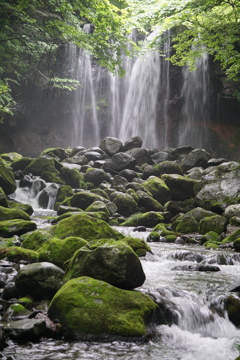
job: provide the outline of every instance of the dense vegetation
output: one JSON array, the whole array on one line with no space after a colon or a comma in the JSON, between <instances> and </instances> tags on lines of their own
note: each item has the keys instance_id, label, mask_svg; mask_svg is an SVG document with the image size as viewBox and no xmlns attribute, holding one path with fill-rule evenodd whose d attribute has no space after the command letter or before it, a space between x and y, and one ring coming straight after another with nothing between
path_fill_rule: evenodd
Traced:
<instances>
[{"instance_id":1,"label":"dense vegetation","mask_svg":"<svg viewBox=\"0 0 240 360\"><path fill-rule=\"evenodd\" d=\"M187 64L193 69L197 58L204 52L208 52L217 61L228 78L237 83L240 77L240 43L239 38L240 4L238 0L112 0L69 0L7 0L1 2L0 11L0 107L0 113L13 113L17 99L11 96L11 89L19 84L33 80L43 87L73 90L80 84L72 79L62 79L57 76L56 67L59 49L67 44L74 43L92 53L99 63L113 71L117 69L121 73L121 51L128 53L127 40L126 36L133 28L137 28L140 32L147 33L156 28L156 36L149 44L149 49L158 46L161 35L168 29L172 29L173 45L174 51L170 61L181 66ZM87 22L93 24L93 32L89 33L84 32L83 27Z\"/></svg>"}]
</instances>

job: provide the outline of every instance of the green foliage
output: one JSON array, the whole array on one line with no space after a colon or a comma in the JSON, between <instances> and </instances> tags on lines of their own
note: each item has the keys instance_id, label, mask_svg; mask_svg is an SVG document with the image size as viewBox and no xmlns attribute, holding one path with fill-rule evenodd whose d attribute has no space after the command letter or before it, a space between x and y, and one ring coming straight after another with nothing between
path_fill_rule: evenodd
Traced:
<instances>
[{"instance_id":1,"label":"green foliage","mask_svg":"<svg viewBox=\"0 0 240 360\"><path fill-rule=\"evenodd\" d=\"M150 0L146 1L138 0L129 0L129 11L133 17L131 21L136 23L141 31L153 29L157 30L155 37L150 40L149 47L150 49L158 46L158 38L167 30L172 29L172 38L174 51L170 59L173 63L181 66L188 65L192 71L195 67L197 58L205 53L212 55L215 60L219 62L228 79L238 81L240 77L240 46L239 35L240 5L239 0L172 0L168 1L162 0Z\"/></svg>"},{"instance_id":2,"label":"green foliage","mask_svg":"<svg viewBox=\"0 0 240 360\"><path fill-rule=\"evenodd\" d=\"M19 81L24 81L26 86L30 80L34 80L42 88L72 91L80 85L77 80L57 77L57 61L60 49L67 44L73 43L89 52L104 66L113 71L118 67L121 73L121 51L127 51L127 42L124 36L127 30L125 18L127 13L124 9L126 2L122 0L115 1L103 0L84 1L73 0L69 1L63 0L30 0L2 0L0 10L0 21L1 25L0 36L0 113L12 113L16 103L11 94L11 89L16 87ZM95 30L90 33L84 32L83 25L90 22Z\"/></svg>"}]
</instances>

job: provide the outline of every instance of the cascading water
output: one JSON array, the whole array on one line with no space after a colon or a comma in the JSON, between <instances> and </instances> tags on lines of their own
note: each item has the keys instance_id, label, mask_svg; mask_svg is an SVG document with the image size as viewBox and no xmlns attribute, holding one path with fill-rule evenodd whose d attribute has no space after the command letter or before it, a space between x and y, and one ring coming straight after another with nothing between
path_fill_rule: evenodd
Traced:
<instances>
[{"instance_id":1,"label":"cascading water","mask_svg":"<svg viewBox=\"0 0 240 360\"><path fill-rule=\"evenodd\" d=\"M157 123L159 88L166 88L164 99L168 99L170 86L169 83L169 64L161 57L157 51L146 56L132 59L127 57L123 57L123 66L125 70L125 76L121 78L96 65L90 55L83 50L77 51L74 46L69 49L71 54L70 59L72 70L72 77L79 80L81 87L75 92L74 101L72 108L73 136L71 142L71 146L82 145L87 147L96 145L106 136L114 136L120 138L123 142L134 136L138 135L143 139L143 146L153 148L159 146ZM163 46L167 54L169 52L170 44L170 38L168 35ZM134 31L131 36L131 41L136 41L136 35ZM166 118L167 118L166 106L163 110ZM148 38L154 38L155 31Z\"/></svg>"},{"instance_id":2,"label":"cascading water","mask_svg":"<svg viewBox=\"0 0 240 360\"><path fill-rule=\"evenodd\" d=\"M206 125L209 119L210 110L209 89L210 85L209 74L209 57L206 53L199 57L196 63L196 70L190 72L187 66L183 68L183 85L181 95L184 102L182 113L182 119L179 128L178 138L179 140L178 146L189 145L202 148L208 142L207 136Z\"/></svg>"}]
</instances>

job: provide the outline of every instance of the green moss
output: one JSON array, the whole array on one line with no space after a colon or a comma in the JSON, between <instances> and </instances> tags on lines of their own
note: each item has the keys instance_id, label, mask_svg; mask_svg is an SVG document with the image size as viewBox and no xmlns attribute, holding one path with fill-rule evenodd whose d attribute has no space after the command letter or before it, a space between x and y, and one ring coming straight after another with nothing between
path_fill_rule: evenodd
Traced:
<instances>
[{"instance_id":1,"label":"green moss","mask_svg":"<svg viewBox=\"0 0 240 360\"><path fill-rule=\"evenodd\" d=\"M158 224L154 227L154 231L158 231L161 236L174 235L174 232L169 230L168 231L165 224Z\"/></svg>"},{"instance_id":2,"label":"green moss","mask_svg":"<svg viewBox=\"0 0 240 360\"><path fill-rule=\"evenodd\" d=\"M14 220L10 220L0 221L0 234L4 237L11 237L15 235L19 235L19 236L28 232L36 229L36 224L33 222L20 219L12 219Z\"/></svg>"},{"instance_id":3,"label":"green moss","mask_svg":"<svg viewBox=\"0 0 240 360\"><path fill-rule=\"evenodd\" d=\"M237 239L233 241L233 245L235 250L236 251L240 252L240 238L237 238Z\"/></svg>"},{"instance_id":4,"label":"green moss","mask_svg":"<svg viewBox=\"0 0 240 360\"><path fill-rule=\"evenodd\" d=\"M112 286L104 282L87 277L80 277L82 278L73 279L67 282L56 294L50 304L49 310L49 314L52 319L58 318L61 322L63 327L63 332L65 336L77 339L89 335L96 335L101 336L108 335L126 337L141 337L147 334L146 323L150 321L151 317L157 306L150 297L140 292L122 290Z\"/></svg>"},{"instance_id":5,"label":"green moss","mask_svg":"<svg viewBox=\"0 0 240 360\"><path fill-rule=\"evenodd\" d=\"M15 219L20 219L29 221L30 220L30 216L26 213L23 211L19 209L12 208L8 208L0 206L0 221Z\"/></svg>"},{"instance_id":6,"label":"green moss","mask_svg":"<svg viewBox=\"0 0 240 360\"><path fill-rule=\"evenodd\" d=\"M31 205L29 204L17 203L13 201L8 201L8 207L12 209L20 210L26 213L31 216L33 213L33 209Z\"/></svg>"},{"instance_id":7,"label":"green moss","mask_svg":"<svg viewBox=\"0 0 240 360\"><path fill-rule=\"evenodd\" d=\"M193 217L189 216L184 216L179 222L176 227L176 231L179 233L188 233L197 232L198 230L198 222Z\"/></svg>"},{"instance_id":8,"label":"green moss","mask_svg":"<svg viewBox=\"0 0 240 360\"><path fill-rule=\"evenodd\" d=\"M219 247L220 241L219 243L208 241L204 243L204 245L207 249L211 248L212 249L217 249Z\"/></svg>"},{"instance_id":9,"label":"green moss","mask_svg":"<svg viewBox=\"0 0 240 360\"><path fill-rule=\"evenodd\" d=\"M23 297L18 299L18 303L22 304L25 308L30 309L32 308L33 304L33 299L31 297L25 296L27 297Z\"/></svg>"},{"instance_id":10,"label":"green moss","mask_svg":"<svg viewBox=\"0 0 240 360\"><path fill-rule=\"evenodd\" d=\"M38 251L39 257L39 261L47 261L52 263L62 268L64 268L64 263L70 259L71 259L75 252L82 247L87 244L87 241L77 237L68 237L67 239L61 240L56 238L52 238L46 241Z\"/></svg>"},{"instance_id":11,"label":"green moss","mask_svg":"<svg viewBox=\"0 0 240 360\"><path fill-rule=\"evenodd\" d=\"M162 205L163 205L168 201L171 199L171 194L169 189L165 182L159 178L155 176L152 176L142 184L143 188L149 192L152 196L155 199Z\"/></svg>"},{"instance_id":12,"label":"green moss","mask_svg":"<svg viewBox=\"0 0 240 360\"><path fill-rule=\"evenodd\" d=\"M13 316L19 315L27 310L25 308L23 305L19 304L15 303L17 304L11 304L10 307L10 311L11 311Z\"/></svg>"},{"instance_id":13,"label":"green moss","mask_svg":"<svg viewBox=\"0 0 240 360\"><path fill-rule=\"evenodd\" d=\"M201 240L201 244L203 244L207 242L215 243L219 243L221 242L221 238L220 237L218 233L217 235L217 233L213 231L210 231L208 232L202 236Z\"/></svg>"},{"instance_id":14,"label":"green moss","mask_svg":"<svg viewBox=\"0 0 240 360\"><path fill-rule=\"evenodd\" d=\"M23 260L27 261L31 263L37 262L38 258L38 254L34 251L27 249L26 249L19 247L8 247L0 249L0 259L4 259L5 258L10 261L17 262Z\"/></svg>"},{"instance_id":15,"label":"green moss","mask_svg":"<svg viewBox=\"0 0 240 360\"><path fill-rule=\"evenodd\" d=\"M222 241L222 243L232 242L237 239L240 238L240 228L238 229L233 232Z\"/></svg>"},{"instance_id":16,"label":"green moss","mask_svg":"<svg viewBox=\"0 0 240 360\"><path fill-rule=\"evenodd\" d=\"M66 238L70 236L74 236L82 238L88 241L90 240L104 238L113 238L119 240L123 238L123 235L118 232L110 227L105 221L97 219L85 213L82 213L73 215L66 219L61 220L54 226L50 230L51 234L58 238L62 239Z\"/></svg>"},{"instance_id":17,"label":"green moss","mask_svg":"<svg viewBox=\"0 0 240 360\"><path fill-rule=\"evenodd\" d=\"M150 233L148 237L148 241L153 242L158 242L160 237L160 232L158 231L154 231L150 232Z\"/></svg>"},{"instance_id":18,"label":"green moss","mask_svg":"<svg viewBox=\"0 0 240 360\"><path fill-rule=\"evenodd\" d=\"M37 250L42 246L45 241L46 241L53 237L52 236L49 232L42 230L38 230L26 235L22 243L22 247L28 249L36 251Z\"/></svg>"},{"instance_id":19,"label":"green moss","mask_svg":"<svg viewBox=\"0 0 240 360\"><path fill-rule=\"evenodd\" d=\"M173 234L170 234L165 236L165 241L168 243L174 243L177 238L177 236Z\"/></svg>"},{"instance_id":20,"label":"green moss","mask_svg":"<svg viewBox=\"0 0 240 360\"><path fill-rule=\"evenodd\" d=\"M164 218L161 213L160 213L152 211L146 213L140 214L142 213L135 214L128 218L122 225L125 226L143 226L150 227L150 228L155 226L159 223L164 221Z\"/></svg>"},{"instance_id":21,"label":"green moss","mask_svg":"<svg viewBox=\"0 0 240 360\"><path fill-rule=\"evenodd\" d=\"M226 230L227 222L226 218L220 215L216 215L208 217L207 217L201 220L199 224L199 229L198 229L200 234L205 234L209 232L209 231L213 231L219 235Z\"/></svg>"}]
</instances>

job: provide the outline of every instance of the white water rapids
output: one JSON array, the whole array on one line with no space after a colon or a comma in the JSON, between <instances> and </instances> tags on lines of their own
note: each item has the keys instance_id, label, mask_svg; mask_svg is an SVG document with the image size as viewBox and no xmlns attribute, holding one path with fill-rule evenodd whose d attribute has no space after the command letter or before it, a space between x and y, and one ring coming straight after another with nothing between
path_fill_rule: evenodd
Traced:
<instances>
[{"instance_id":1,"label":"white water rapids","mask_svg":"<svg viewBox=\"0 0 240 360\"><path fill-rule=\"evenodd\" d=\"M54 360L83 359L106 360L195 360L234 360L239 354L236 344L240 342L240 331L228 319L221 302L224 296L228 295L230 290L240 284L240 255L232 252L207 250L202 247L191 245L186 246L173 244L153 243L151 247L153 252L141 260L146 276L146 281L140 290L151 294L157 299L163 299L168 303L171 310L178 318L178 323L170 326L166 325L157 326L156 335L149 343L141 344L116 341L106 343L86 342L67 342L63 340L44 339L39 343L34 344L30 343L20 346L13 343L4 351L6 356L13 356L17 360ZM219 266L222 271L216 272L209 272L187 271L182 269L183 266L197 264L195 260ZM147 233L130 232L130 236L146 238ZM219 265L219 258L224 259L226 265ZM129 234L129 229L122 229L118 227L117 229Z\"/></svg>"}]
</instances>

